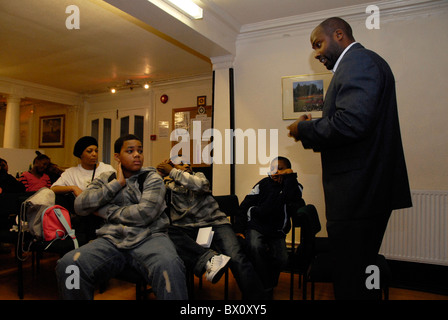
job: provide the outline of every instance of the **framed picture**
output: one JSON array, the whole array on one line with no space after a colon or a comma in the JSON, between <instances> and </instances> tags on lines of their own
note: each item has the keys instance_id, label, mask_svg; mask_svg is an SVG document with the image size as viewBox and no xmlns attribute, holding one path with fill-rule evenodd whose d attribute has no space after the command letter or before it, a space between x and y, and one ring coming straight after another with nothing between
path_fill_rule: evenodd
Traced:
<instances>
[{"instance_id":1,"label":"framed picture","mask_svg":"<svg viewBox=\"0 0 448 320\"><path fill-rule=\"evenodd\" d=\"M55 115L53 116L46 116L40 117L39 134L39 148L64 147L64 142L65 120L65 115Z\"/></svg>"},{"instance_id":2,"label":"framed picture","mask_svg":"<svg viewBox=\"0 0 448 320\"><path fill-rule=\"evenodd\" d=\"M206 104L206 96L198 96L197 99L197 104L198 108L200 106L205 106Z\"/></svg>"},{"instance_id":3,"label":"framed picture","mask_svg":"<svg viewBox=\"0 0 448 320\"><path fill-rule=\"evenodd\" d=\"M331 71L326 73L294 76L282 77L282 89L283 111L283 119L296 119L301 115L311 113L313 118L318 118L322 117L323 101L332 76Z\"/></svg>"}]
</instances>

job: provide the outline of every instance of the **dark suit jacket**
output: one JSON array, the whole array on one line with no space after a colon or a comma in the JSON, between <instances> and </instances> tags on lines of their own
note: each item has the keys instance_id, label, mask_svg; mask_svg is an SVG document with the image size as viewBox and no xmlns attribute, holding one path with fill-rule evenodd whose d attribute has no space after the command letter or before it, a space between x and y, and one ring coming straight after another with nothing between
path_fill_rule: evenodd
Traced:
<instances>
[{"instance_id":1,"label":"dark suit jacket","mask_svg":"<svg viewBox=\"0 0 448 320\"><path fill-rule=\"evenodd\" d=\"M327 220L363 219L374 216L378 212L412 206L408 179L401 138L397 108L394 76L388 65L380 56L357 43L350 48L341 60L329 86L325 99L322 118L311 121L303 121L298 124L299 138L305 148L312 148L321 153Z\"/></svg>"}]
</instances>

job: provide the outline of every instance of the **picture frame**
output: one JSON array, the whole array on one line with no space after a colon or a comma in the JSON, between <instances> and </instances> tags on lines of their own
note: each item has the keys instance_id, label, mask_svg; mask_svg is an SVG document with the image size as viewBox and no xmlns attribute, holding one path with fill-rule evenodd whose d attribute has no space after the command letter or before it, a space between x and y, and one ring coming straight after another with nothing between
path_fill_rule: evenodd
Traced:
<instances>
[{"instance_id":1,"label":"picture frame","mask_svg":"<svg viewBox=\"0 0 448 320\"><path fill-rule=\"evenodd\" d=\"M39 118L39 148L64 148L65 128L65 115L55 115L53 116L43 116Z\"/></svg>"},{"instance_id":2,"label":"picture frame","mask_svg":"<svg viewBox=\"0 0 448 320\"><path fill-rule=\"evenodd\" d=\"M198 96L197 99L197 105L198 107L202 106L206 106L206 96Z\"/></svg>"},{"instance_id":3,"label":"picture frame","mask_svg":"<svg viewBox=\"0 0 448 320\"><path fill-rule=\"evenodd\" d=\"M283 120L296 119L303 114L311 114L313 118L321 118L324 98L333 75L330 71L323 73L282 77L282 102Z\"/></svg>"}]
</instances>

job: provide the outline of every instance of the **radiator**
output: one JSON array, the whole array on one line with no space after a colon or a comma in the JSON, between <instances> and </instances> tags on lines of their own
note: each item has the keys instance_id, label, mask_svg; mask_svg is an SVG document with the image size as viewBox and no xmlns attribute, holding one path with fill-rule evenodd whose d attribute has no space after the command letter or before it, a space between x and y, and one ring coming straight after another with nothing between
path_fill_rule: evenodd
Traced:
<instances>
[{"instance_id":1,"label":"radiator","mask_svg":"<svg viewBox=\"0 0 448 320\"><path fill-rule=\"evenodd\" d=\"M413 190L412 193L413 207L394 211L391 216L383 241L380 251L387 259L397 260L442 265L448 266L448 191Z\"/></svg>"}]
</instances>

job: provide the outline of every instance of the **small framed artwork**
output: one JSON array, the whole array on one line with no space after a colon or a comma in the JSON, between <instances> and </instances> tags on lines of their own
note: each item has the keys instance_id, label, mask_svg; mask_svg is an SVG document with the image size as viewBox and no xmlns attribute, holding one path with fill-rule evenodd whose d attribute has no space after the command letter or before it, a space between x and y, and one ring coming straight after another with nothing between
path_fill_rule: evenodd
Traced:
<instances>
[{"instance_id":1,"label":"small framed artwork","mask_svg":"<svg viewBox=\"0 0 448 320\"><path fill-rule=\"evenodd\" d=\"M206 96L198 96L197 99L197 105L198 107L202 106L206 106Z\"/></svg>"},{"instance_id":2,"label":"small framed artwork","mask_svg":"<svg viewBox=\"0 0 448 320\"><path fill-rule=\"evenodd\" d=\"M301 115L305 113L307 114L311 113L313 118L318 118L322 117L323 102L325 95L333 74L330 72L325 73L294 76L282 77L282 90L283 112L283 120L296 119Z\"/></svg>"},{"instance_id":3,"label":"small framed artwork","mask_svg":"<svg viewBox=\"0 0 448 320\"><path fill-rule=\"evenodd\" d=\"M64 142L65 120L65 115L55 115L53 116L46 116L40 117L39 132L39 148L64 147Z\"/></svg>"}]
</instances>

